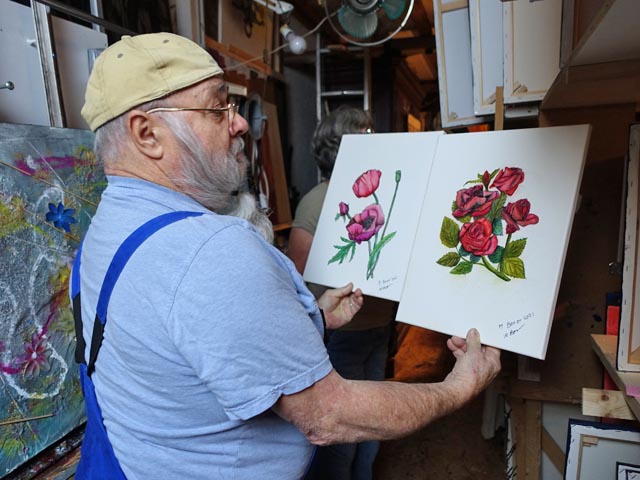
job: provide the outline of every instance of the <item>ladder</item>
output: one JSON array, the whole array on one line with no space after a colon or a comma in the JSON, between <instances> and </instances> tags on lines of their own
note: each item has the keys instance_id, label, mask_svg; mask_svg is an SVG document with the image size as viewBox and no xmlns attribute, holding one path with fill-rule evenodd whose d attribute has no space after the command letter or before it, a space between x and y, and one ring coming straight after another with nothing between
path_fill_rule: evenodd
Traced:
<instances>
[{"instance_id":1,"label":"ladder","mask_svg":"<svg viewBox=\"0 0 640 480\"><path fill-rule=\"evenodd\" d=\"M371 63L370 50L366 48L354 46L350 46L337 49L322 47L321 36L318 32L316 35L316 56L315 60L316 64L316 110L318 123L322 118L325 110L324 105L328 111L329 100L344 100L344 103L353 98L362 97L362 108L366 111L370 111L371 105ZM343 89L338 85L332 85L331 90L325 90L324 86L325 82L322 74L323 62L323 56L334 55L345 52L353 54L352 57L355 58L362 56L362 88L348 88L353 86L351 85Z\"/></svg>"}]
</instances>

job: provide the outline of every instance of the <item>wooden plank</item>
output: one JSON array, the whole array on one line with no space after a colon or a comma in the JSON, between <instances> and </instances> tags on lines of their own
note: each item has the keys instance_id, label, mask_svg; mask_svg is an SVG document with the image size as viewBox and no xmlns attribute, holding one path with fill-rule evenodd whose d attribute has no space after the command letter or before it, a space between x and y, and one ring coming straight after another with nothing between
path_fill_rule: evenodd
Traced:
<instances>
[{"instance_id":1,"label":"wooden plank","mask_svg":"<svg viewBox=\"0 0 640 480\"><path fill-rule=\"evenodd\" d=\"M623 392L620 391L583 388L582 415L634 420L635 417L626 402Z\"/></svg>"},{"instance_id":2,"label":"wooden plank","mask_svg":"<svg viewBox=\"0 0 640 480\"><path fill-rule=\"evenodd\" d=\"M495 117L495 123L494 130L503 130L504 126L504 97L503 95L504 87L500 86L496 88L496 94Z\"/></svg>"},{"instance_id":3,"label":"wooden plank","mask_svg":"<svg viewBox=\"0 0 640 480\"><path fill-rule=\"evenodd\" d=\"M273 214L272 219L275 224L281 224L290 225L292 220L288 189L287 185L281 139L278 120L278 112L275 105L263 100L263 107L267 120L266 134L268 138L269 161L270 167L270 182L273 189L270 194L273 198Z\"/></svg>"},{"instance_id":4,"label":"wooden plank","mask_svg":"<svg viewBox=\"0 0 640 480\"><path fill-rule=\"evenodd\" d=\"M542 437L541 439L542 449L547 455L550 460L559 472L563 472L565 464L566 459L566 455L562 449L555 441L549 433L544 427L542 430Z\"/></svg>"},{"instance_id":5,"label":"wooden plank","mask_svg":"<svg viewBox=\"0 0 640 480\"><path fill-rule=\"evenodd\" d=\"M526 408L525 418L526 424L526 434L525 447L526 451L525 472L525 479L540 479L541 469L542 411L542 402L533 400L527 400L525 404Z\"/></svg>"},{"instance_id":6,"label":"wooden plank","mask_svg":"<svg viewBox=\"0 0 640 480\"><path fill-rule=\"evenodd\" d=\"M452 11L459 10L464 8L468 8L468 0L456 0L445 3L445 2L442 3L441 12L444 13Z\"/></svg>"},{"instance_id":7,"label":"wooden plank","mask_svg":"<svg viewBox=\"0 0 640 480\"><path fill-rule=\"evenodd\" d=\"M607 371L623 394L626 401L631 410L637 419L640 419L640 398L630 396L625 393L630 390L636 392L640 392L640 373L635 373L621 372L616 369L617 336L611 335L591 335L592 344L594 349Z\"/></svg>"},{"instance_id":8,"label":"wooden plank","mask_svg":"<svg viewBox=\"0 0 640 480\"><path fill-rule=\"evenodd\" d=\"M271 75L272 71L271 67L265 63L259 60L253 60L250 54L232 45L228 47L226 45L216 41L212 38L206 35L205 40L205 44L207 48L214 50L224 57L227 57L242 63L247 62L246 67L266 75ZM225 70L225 75L228 68L228 66Z\"/></svg>"}]
</instances>

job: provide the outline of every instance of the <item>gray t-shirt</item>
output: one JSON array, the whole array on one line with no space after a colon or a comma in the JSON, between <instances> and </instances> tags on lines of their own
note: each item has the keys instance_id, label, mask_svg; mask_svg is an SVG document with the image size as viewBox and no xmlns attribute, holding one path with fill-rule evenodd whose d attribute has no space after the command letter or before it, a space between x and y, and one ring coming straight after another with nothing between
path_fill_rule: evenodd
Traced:
<instances>
[{"instance_id":1,"label":"gray t-shirt","mask_svg":"<svg viewBox=\"0 0 640 480\"><path fill-rule=\"evenodd\" d=\"M313 449L303 434L269 410L282 394L299 393L332 371L322 338L322 322L316 302L289 260L262 239L248 223L240 219L213 214L185 195L148 182L122 177L108 177L109 183L84 241L81 262L81 286L84 335L89 347L98 293L106 270L117 248L133 230L155 216L175 210L202 211L207 214L186 219L159 230L136 251L124 269L113 291L101 350L92 377L108 434L124 473L130 479L211 479L300 478L308 463Z\"/></svg>"}]
</instances>

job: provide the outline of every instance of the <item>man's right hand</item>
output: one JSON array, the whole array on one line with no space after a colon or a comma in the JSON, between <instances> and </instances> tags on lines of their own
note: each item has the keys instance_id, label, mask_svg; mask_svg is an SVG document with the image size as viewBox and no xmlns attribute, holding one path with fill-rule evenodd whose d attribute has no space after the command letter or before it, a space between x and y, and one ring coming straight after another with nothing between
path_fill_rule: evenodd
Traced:
<instances>
[{"instance_id":1,"label":"man's right hand","mask_svg":"<svg viewBox=\"0 0 640 480\"><path fill-rule=\"evenodd\" d=\"M470 399L486 388L498 374L501 368L500 357L500 349L481 345L479 332L475 329L470 329L465 339L454 336L447 341L447 345L456 358L456 363L453 369L446 378L445 382L449 383Z\"/></svg>"}]
</instances>

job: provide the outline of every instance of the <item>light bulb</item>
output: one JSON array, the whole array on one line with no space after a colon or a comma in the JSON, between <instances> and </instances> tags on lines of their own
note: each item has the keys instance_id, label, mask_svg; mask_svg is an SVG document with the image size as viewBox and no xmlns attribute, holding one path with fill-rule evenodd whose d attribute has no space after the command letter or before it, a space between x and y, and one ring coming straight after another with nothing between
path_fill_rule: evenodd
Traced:
<instances>
[{"instance_id":1,"label":"light bulb","mask_svg":"<svg viewBox=\"0 0 640 480\"><path fill-rule=\"evenodd\" d=\"M306 42L304 38L300 36L294 34L290 34L287 38L288 44L289 42L289 47L292 53L298 55L303 54L306 49Z\"/></svg>"},{"instance_id":2,"label":"light bulb","mask_svg":"<svg viewBox=\"0 0 640 480\"><path fill-rule=\"evenodd\" d=\"M287 25L283 25L280 30L281 34L288 43L289 48L292 53L298 55L303 53L306 49L306 41L303 36L296 35L294 31Z\"/></svg>"}]
</instances>

